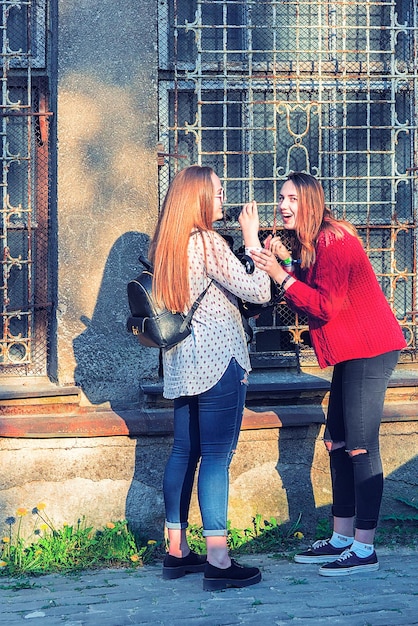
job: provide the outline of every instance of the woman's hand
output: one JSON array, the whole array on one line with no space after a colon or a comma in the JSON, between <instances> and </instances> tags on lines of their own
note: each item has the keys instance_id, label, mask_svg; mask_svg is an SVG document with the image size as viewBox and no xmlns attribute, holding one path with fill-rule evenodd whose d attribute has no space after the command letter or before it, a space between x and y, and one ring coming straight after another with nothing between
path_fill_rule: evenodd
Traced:
<instances>
[{"instance_id":1,"label":"woman's hand","mask_svg":"<svg viewBox=\"0 0 418 626\"><path fill-rule=\"evenodd\" d=\"M245 247L261 247L258 235L259 227L259 216L256 202L252 201L244 205L238 219L242 230Z\"/></svg>"},{"instance_id":2,"label":"woman's hand","mask_svg":"<svg viewBox=\"0 0 418 626\"><path fill-rule=\"evenodd\" d=\"M260 250L251 250L251 255L257 268L263 270L277 283L281 284L288 274L283 268L277 260L275 256L270 249L265 248ZM291 282L294 282L293 277Z\"/></svg>"},{"instance_id":3,"label":"woman's hand","mask_svg":"<svg viewBox=\"0 0 418 626\"><path fill-rule=\"evenodd\" d=\"M280 237L278 236L273 237L269 236L264 243L265 247L269 249L273 254L281 260L285 260L291 257L291 253L282 242Z\"/></svg>"}]
</instances>

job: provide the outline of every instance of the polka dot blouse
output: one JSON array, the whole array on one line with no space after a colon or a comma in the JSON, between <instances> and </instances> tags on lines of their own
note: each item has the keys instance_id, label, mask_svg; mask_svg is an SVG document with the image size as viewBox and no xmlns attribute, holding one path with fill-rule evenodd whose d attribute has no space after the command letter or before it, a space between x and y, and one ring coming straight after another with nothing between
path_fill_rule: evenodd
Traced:
<instances>
[{"instance_id":1,"label":"polka dot blouse","mask_svg":"<svg viewBox=\"0 0 418 626\"><path fill-rule=\"evenodd\" d=\"M213 281L193 317L191 335L171 349L163 350L164 396L169 399L200 394L214 386L220 379L228 367L230 360L234 357L243 369L249 372L251 368L246 340L236 297L255 303L269 302L270 297L270 279L266 273L256 268L253 274L247 274L245 268L220 235L213 232L207 232L202 235L197 233L190 237L188 252L189 260L189 274L191 303L195 300L210 282Z\"/></svg>"}]
</instances>

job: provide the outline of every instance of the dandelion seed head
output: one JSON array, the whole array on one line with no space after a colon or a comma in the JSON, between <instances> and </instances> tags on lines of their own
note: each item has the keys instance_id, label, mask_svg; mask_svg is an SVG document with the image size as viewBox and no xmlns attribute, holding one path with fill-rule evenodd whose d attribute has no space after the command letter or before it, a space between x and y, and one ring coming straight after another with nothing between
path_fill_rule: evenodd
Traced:
<instances>
[{"instance_id":1,"label":"dandelion seed head","mask_svg":"<svg viewBox=\"0 0 418 626\"><path fill-rule=\"evenodd\" d=\"M7 525L12 525L16 523L16 518L12 516L8 517L7 517L5 521Z\"/></svg>"}]
</instances>

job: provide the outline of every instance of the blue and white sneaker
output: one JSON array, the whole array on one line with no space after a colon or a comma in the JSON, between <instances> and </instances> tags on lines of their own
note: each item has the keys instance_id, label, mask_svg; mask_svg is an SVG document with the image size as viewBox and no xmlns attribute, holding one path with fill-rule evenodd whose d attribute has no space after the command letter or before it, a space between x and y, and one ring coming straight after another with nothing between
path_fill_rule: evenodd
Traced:
<instances>
[{"instance_id":1,"label":"blue and white sneaker","mask_svg":"<svg viewBox=\"0 0 418 626\"><path fill-rule=\"evenodd\" d=\"M331 577L349 575L365 572L373 572L379 570L379 564L375 550L370 556L363 558L359 557L348 548L337 560L324 565L319 568L319 574L323 576L327 576Z\"/></svg>"},{"instance_id":2,"label":"blue and white sneaker","mask_svg":"<svg viewBox=\"0 0 418 626\"><path fill-rule=\"evenodd\" d=\"M349 546L337 548L331 545L330 540L326 538L326 540L316 540L309 549L294 556L294 561L297 563L307 564L311 563L315 564L326 563L339 558L343 552L347 550Z\"/></svg>"}]
</instances>

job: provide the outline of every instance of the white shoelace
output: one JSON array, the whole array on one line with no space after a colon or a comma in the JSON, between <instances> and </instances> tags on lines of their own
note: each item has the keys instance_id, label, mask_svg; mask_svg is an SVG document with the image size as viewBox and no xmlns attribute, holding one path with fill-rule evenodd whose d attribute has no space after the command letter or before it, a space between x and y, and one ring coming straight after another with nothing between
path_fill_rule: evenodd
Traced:
<instances>
[{"instance_id":1,"label":"white shoelace","mask_svg":"<svg viewBox=\"0 0 418 626\"><path fill-rule=\"evenodd\" d=\"M329 538L324 540L318 540L312 544L312 548L314 548L314 549L327 546L330 542Z\"/></svg>"},{"instance_id":2,"label":"white shoelace","mask_svg":"<svg viewBox=\"0 0 418 626\"><path fill-rule=\"evenodd\" d=\"M350 550L351 549L345 549L337 560L339 561L343 561L349 559L355 553Z\"/></svg>"}]
</instances>

